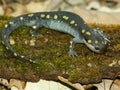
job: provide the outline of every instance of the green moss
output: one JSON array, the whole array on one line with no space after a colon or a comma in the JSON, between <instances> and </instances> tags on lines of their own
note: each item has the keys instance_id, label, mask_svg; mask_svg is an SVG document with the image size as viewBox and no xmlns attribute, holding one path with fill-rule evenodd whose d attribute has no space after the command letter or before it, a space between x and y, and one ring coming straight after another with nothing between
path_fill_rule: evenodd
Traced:
<instances>
[{"instance_id":1,"label":"green moss","mask_svg":"<svg viewBox=\"0 0 120 90\"><path fill-rule=\"evenodd\" d=\"M75 48L79 56L77 57L69 57L68 52L68 47L69 41L73 38L69 35L68 35L51 30L43 28L40 29L38 33L42 35L39 36L41 37L35 38L34 44L36 44L32 46L30 45L30 41L35 37L31 37L29 33L29 27L24 26L17 29L13 32L11 36L12 38L15 42L15 44L11 45L14 50L25 56L30 58L36 62L38 64L33 64L29 62L19 59L16 58L7 51L1 43L0 49L0 53L1 61L0 59L1 65L2 63L1 68L5 65L9 66L8 72L10 72L10 68L11 68L17 73L15 77L20 77L20 73L23 78L24 79L29 80L34 79L30 77L33 75L35 80L36 79L40 78L37 76L40 76L46 79L52 79L59 75L67 75L68 79L74 82L78 82L85 83L96 82L100 81L102 76L101 72L100 72L103 67L107 66L114 60L120 60L119 54L119 50L118 50L120 42L119 37L120 30L116 30L114 31L110 30L106 30L106 27L102 26L100 26L105 32L110 38L112 43L108 46L108 50L107 53L109 54L97 54L90 51L85 45L81 44L77 44ZM4 24L3 22L0 22L0 28L2 28ZM114 29L119 29L116 25ZM93 27L96 25L91 25L89 26ZM6 16L5 21L8 20ZM52 78L48 76L53 75ZM111 54L112 52L112 58L111 56L110 58ZM0 19L2 18L1 16ZM3 21L4 17L2 20ZM115 48L112 47L114 46Z\"/></svg>"},{"instance_id":2,"label":"green moss","mask_svg":"<svg viewBox=\"0 0 120 90\"><path fill-rule=\"evenodd\" d=\"M2 21L3 20L7 21L5 20L9 20L13 18L12 16L0 16L0 20Z\"/></svg>"}]
</instances>

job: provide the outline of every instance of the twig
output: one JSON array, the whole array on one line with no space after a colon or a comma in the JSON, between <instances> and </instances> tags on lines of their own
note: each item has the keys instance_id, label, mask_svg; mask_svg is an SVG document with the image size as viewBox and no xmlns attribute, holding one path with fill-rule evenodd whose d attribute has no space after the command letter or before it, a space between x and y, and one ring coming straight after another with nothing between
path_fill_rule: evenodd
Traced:
<instances>
[{"instance_id":1,"label":"twig","mask_svg":"<svg viewBox=\"0 0 120 90\"><path fill-rule=\"evenodd\" d=\"M69 79L66 79L60 76L58 76L58 79L63 82L78 90L85 90L82 85L77 83L75 84L72 83L67 80Z\"/></svg>"},{"instance_id":2,"label":"twig","mask_svg":"<svg viewBox=\"0 0 120 90\"><path fill-rule=\"evenodd\" d=\"M74 5L67 1L68 0L63 0L65 3L71 6L75 6Z\"/></svg>"}]
</instances>

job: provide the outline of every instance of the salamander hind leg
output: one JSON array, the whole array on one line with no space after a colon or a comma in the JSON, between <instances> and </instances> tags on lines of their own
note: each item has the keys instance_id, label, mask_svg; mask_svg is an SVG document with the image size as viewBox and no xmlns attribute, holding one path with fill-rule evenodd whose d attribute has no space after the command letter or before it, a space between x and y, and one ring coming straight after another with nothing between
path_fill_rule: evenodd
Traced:
<instances>
[{"instance_id":1,"label":"salamander hind leg","mask_svg":"<svg viewBox=\"0 0 120 90\"><path fill-rule=\"evenodd\" d=\"M75 57L73 56L78 56L76 52L73 48L70 48L69 51L69 56Z\"/></svg>"},{"instance_id":2,"label":"salamander hind leg","mask_svg":"<svg viewBox=\"0 0 120 90\"><path fill-rule=\"evenodd\" d=\"M30 35L34 37L39 37L41 35L38 34L38 30L40 27L39 25L39 27L34 25L34 26L31 27L30 31Z\"/></svg>"}]
</instances>

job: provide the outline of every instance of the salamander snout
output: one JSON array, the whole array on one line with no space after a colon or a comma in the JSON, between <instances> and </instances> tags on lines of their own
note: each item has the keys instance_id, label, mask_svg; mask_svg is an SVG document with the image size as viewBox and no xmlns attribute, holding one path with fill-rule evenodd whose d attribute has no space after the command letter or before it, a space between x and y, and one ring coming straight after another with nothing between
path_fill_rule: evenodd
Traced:
<instances>
[{"instance_id":1,"label":"salamander snout","mask_svg":"<svg viewBox=\"0 0 120 90\"><path fill-rule=\"evenodd\" d=\"M96 44L94 44L95 46L95 51L99 53L104 53L107 49L108 43L110 43L110 41L107 37L99 28L96 28L92 30L94 31L94 32L97 40L100 41ZM96 46L97 45L99 46Z\"/></svg>"},{"instance_id":2,"label":"salamander snout","mask_svg":"<svg viewBox=\"0 0 120 90\"><path fill-rule=\"evenodd\" d=\"M102 53L106 52L108 44L108 43L103 45L97 46L95 46L93 51L97 53Z\"/></svg>"}]
</instances>

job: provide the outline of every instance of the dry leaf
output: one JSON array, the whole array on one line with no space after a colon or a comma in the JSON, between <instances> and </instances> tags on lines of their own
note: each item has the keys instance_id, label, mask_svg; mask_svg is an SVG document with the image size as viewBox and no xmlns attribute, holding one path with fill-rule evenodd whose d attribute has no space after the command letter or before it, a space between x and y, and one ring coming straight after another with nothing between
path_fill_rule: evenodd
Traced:
<instances>
[{"instance_id":1,"label":"dry leaf","mask_svg":"<svg viewBox=\"0 0 120 90\"><path fill-rule=\"evenodd\" d=\"M73 10L76 14L80 15L87 23L91 23L104 24L108 25L111 24L118 24L119 26L120 22L120 13L106 13L98 11L91 10L81 9L83 8L74 7Z\"/></svg>"}]
</instances>

